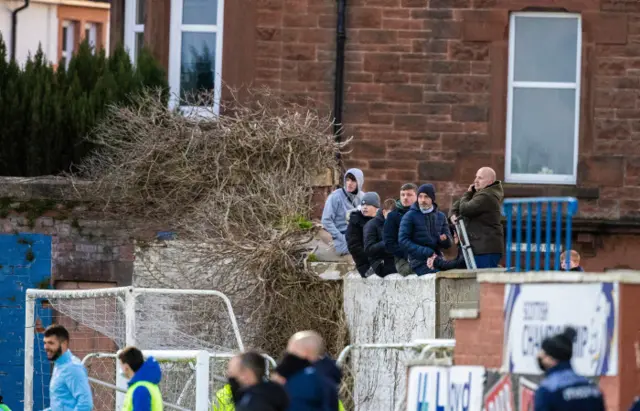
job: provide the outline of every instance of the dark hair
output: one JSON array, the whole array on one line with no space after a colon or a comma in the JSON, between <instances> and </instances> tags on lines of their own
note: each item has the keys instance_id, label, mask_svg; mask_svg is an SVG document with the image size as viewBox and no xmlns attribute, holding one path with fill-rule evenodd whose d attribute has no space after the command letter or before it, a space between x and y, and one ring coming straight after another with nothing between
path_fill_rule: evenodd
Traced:
<instances>
[{"instance_id":1,"label":"dark hair","mask_svg":"<svg viewBox=\"0 0 640 411\"><path fill-rule=\"evenodd\" d=\"M3 397L4 396L0 395L0 403L3 403Z\"/></svg>"},{"instance_id":2,"label":"dark hair","mask_svg":"<svg viewBox=\"0 0 640 411\"><path fill-rule=\"evenodd\" d=\"M129 346L123 349L118 355L118 359L123 363L128 365L136 373L144 363L144 357L141 351L135 347Z\"/></svg>"},{"instance_id":3,"label":"dark hair","mask_svg":"<svg viewBox=\"0 0 640 411\"><path fill-rule=\"evenodd\" d=\"M355 176L351 173L347 173L349 174L346 174L345 179L346 179L353 180L351 181L357 182L357 180Z\"/></svg>"},{"instance_id":4,"label":"dark hair","mask_svg":"<svg viewBox=\"0 0 640 411\"><path fill-rule=\"evenodd\" d=\"M396 203L395 199L389 198L385 200L383 204L383 210L388 211L392 211L396 209Z\"/></svg>"},{"instance_id":5,"label":"dark hair","mask_svg":"<svg viewBox=\"0 0 640 411\"><path fill-rule=\"evenodd\" d=\"M249 369L255 376L259 380L266 378L266 363L265 359L261 354L254 351L251 351L240 354L240 361L242 366Z\"/></svg>"},{"instance_id":6,"label":"dark hair","mask_svg":"<svg viewBox=\"0 0 640 411\"><path fill-rule=\"evenodd\" d=\"M410 183L406 183L401 186L400 191L405 191L412 190L416 192L418 188L416 184Z\"/></svg>"},{"instance_id":7,"label":"dark hair","mask_svg":"<svg viewBox=\"0 0 640 411\"><path fill-rule=\"evenodd\" d=\"M44 337L50 337L55 336L60 342L69 341L70 339L69 333L65 327L61 325L57 324L53 324L46 328L44 333Z\"/></svg>"}]
</instances>

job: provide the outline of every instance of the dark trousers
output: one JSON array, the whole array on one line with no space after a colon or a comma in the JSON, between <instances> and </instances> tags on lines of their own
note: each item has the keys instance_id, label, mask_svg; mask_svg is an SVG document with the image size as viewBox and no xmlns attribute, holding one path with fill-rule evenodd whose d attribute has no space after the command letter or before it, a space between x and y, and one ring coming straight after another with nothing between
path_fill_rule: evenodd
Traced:
<instances>
[{"instance_id":1,"label":"dark trousers","mask_svg":"<svg viewBox=\"0 0 640 411\"><path fill-rule=\"evenodd\" d=\"M481 254L475 256L476 265L478 269L485 268L497 268L502 257L502 254L496 253L494 254Z\"/></svg>"}]
</instances>

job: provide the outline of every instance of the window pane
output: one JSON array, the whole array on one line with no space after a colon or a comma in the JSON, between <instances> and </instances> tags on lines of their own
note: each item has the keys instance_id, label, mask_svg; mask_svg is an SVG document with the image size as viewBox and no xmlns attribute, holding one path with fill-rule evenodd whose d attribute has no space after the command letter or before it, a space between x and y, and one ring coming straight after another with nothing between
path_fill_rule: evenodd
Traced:
<instances>
[{"instance_id":1,"label":"window pane","mask_svg":"<svg viewBox=\"0 0 640 411\"><path fill-rule=\"evenodd\" d=\"M69 27L65 25L62 29L62 43L61 48L63 52L67 51L68 44L69 28Z\"/></svg>"},{"instance_id":2,"label":"window pane","mask_svg":"<svg viewBox=\"0 0 640 411\"><path fill-rule=\"evenodd\" d=\"M217 14L218 0L183 0L183 24L192 24L217 25Z\"/></svg>"},{"instance_id":3,"label":"window pane","mask_svg":"<svg viewBox=\"0 0 640 411\"><path fill-rule=\"evenodd\" d=\"M181 67L180 94L182 99L191 94L203 91L210 91L214 89L215 73L215 61L216 33L211 33L182 32L181 59Z\"/></svg>"},{"instance_id":4,"label":"window pane","mask_svg":"<svg viewBox=\"0 0 640 411\"><path fill-rule=\"evenodd\" d=\"M135 35L135 47L134 54L136 60L139 56L140 51L144 45L144 33L142 32L136 32Z\"/></svg>"},{"instance_id":5,"label":"window pane","mask_svg":"<svg viewBox=\"0 0 640 411\"><path fill-rule=\"evenodd\" d=\"M576 82L576 62L578 46L578 18L549 18L515 17L515 36L514 77L515 81L566 82Z\"/></svg>"},{"instance_id":6,"label":"window pane","mask_svg":"<svg viewBox=\"0 0 640 411\"><path fill-rule=\"evenodd\" d=\"M511 167L512 173L531 174L549 174L572 175L574 171L575 117L575 89L543 89L515 88L513 94L512 138Z\"/></svg>"},{"instance_id":7,"label":"window pane","mask_svg":"<svg viewBox=\"0 0 640 411\"><path fill-rule=\"evenodd\" d=\"M137 0L136 5L136 24L144 24L145 6L145 0Z\"/></svg>"}]
</instances>

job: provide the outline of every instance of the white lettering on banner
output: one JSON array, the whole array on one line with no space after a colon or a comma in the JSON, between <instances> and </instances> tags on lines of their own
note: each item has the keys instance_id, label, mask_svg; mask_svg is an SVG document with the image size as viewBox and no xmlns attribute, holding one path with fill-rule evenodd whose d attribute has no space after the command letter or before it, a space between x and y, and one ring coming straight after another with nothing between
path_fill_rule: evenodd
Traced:
<instances>
[{"instance_id":1,"label":"white lettering on banner","mask_svg":"<svg viewBox=\"0 0 640 411\"><path fill-rule=\"evenodd\" d=\"M510 375L507 374L502 376L499 380L489 391L485 396L484 403L484 407L483 411L514 411L514 406L512 388Z\"/></svg>"},{"instance_id":2,"label":"white lettering on banner","mask_svg":"<svg viewBox=\"0 0 640 411\"><path fill-rule=\"evenodd\" d=\"M482 399L485 368L473 366L447 367L425 366L415 366L410 368L407 395L407 411L482 411Z\"/></svg>"},{"instance_id":3,"label":"white lettering on banner","mask_svg":"<svg viewBox=\"0 0 640 411\"><path fill-rule=\"evenodd\" d=\"M577 373L587 376L606 375L616 375L618 363L617 338L618 304L619 297L617 283L595 283L591 284L509 284L505 286L504 319L505 317L503 371L518 374L541 374L536 359L544 339L560 333L568 326L575 328L577 334L574 341L572 363Z\"/></svg>"}]
</instances>

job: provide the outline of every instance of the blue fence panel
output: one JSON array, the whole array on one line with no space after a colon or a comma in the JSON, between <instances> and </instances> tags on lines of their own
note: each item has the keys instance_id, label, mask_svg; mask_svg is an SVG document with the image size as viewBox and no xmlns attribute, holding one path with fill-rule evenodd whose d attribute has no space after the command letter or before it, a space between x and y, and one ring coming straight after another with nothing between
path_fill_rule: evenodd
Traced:
<instances>
[{"instance_id":1,"label":"blue fence panel","mask_svg":"<svg viewBox=\"0 0 640 411\"><path fill-rule=\"evenodd\" d=\"M540 271L541 267L541 256L544 252L544 271L552 270L559 271L561 267L560 257L562 250L570 250L572 242L572 220L578 209L578 200L572 197L538 197L532 198L505 199L503 203L503 214L506 218L506 266L509 271ZM524 254L524 265L522 257L523 240L523 227L525 233ZM566 269L569 269L570 253L566 253ZM543 220L545 229L545 244L542 243L542 234ZM563 242L563 220L564 222L564 245ZM516 239L514 244L513 235L514 229ZM535 222L535 240L533 240L534 234L534 220ZM554 256L552 269L552 254ZM515 227L513 223L515 213Z\"/></svg>"}]
</instances>

